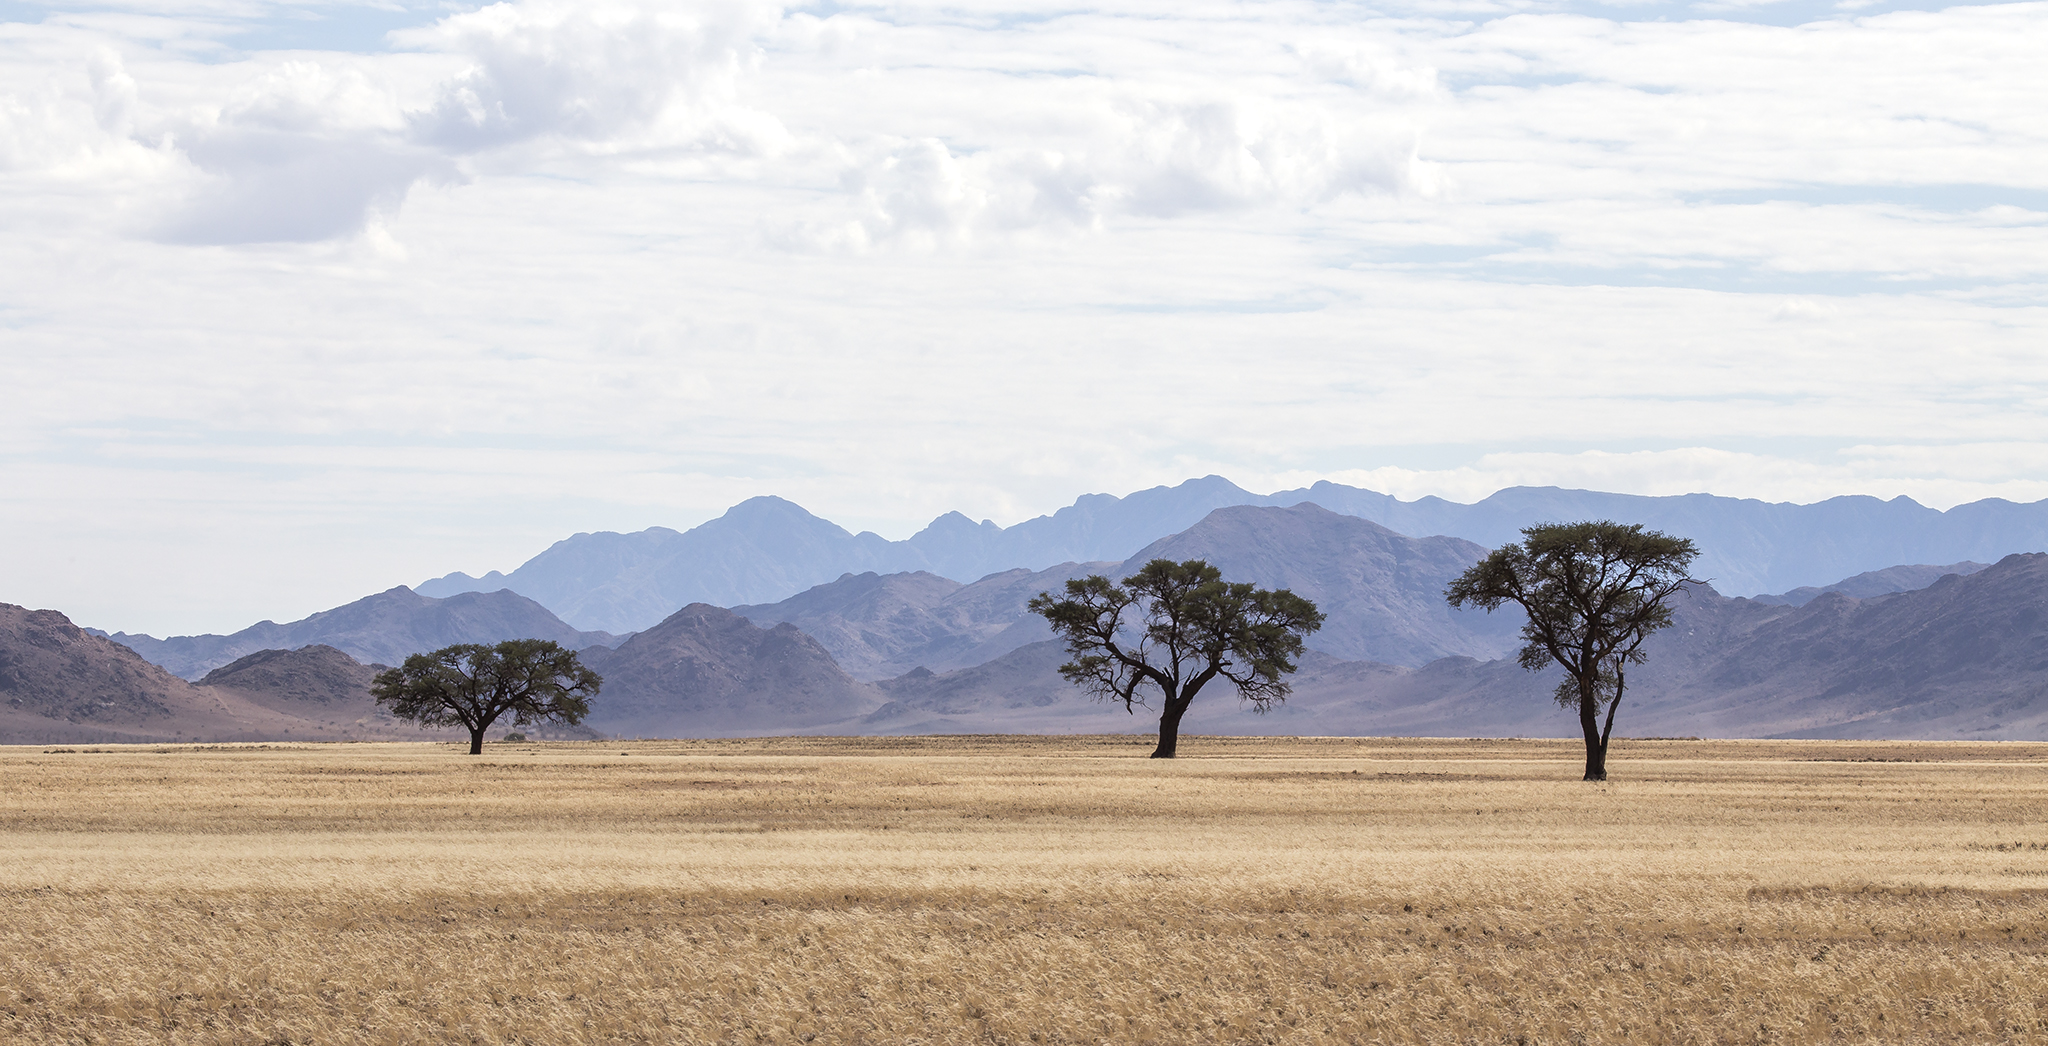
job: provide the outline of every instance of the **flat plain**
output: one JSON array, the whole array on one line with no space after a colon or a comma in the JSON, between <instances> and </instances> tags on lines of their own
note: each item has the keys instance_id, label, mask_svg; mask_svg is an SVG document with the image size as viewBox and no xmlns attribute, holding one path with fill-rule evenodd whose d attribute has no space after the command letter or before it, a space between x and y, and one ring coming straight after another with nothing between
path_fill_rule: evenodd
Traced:
<instances>
[{"instance_id":1,"label":"flat plain","mask_svg":"<svg viewBox=\"0 0 2048 1046\"><path fill-rule=\"evenodd\" d=\"M437 744L0 748L0 1040L42 1043L1639 1043L2048 1041L2048 744L1617 741L1608 784L1581 783L1575 741L1185 738L1181 760L1149 761L1144 737L974 738L492 744L480 758Z\"/></svg>"}]
</instances>

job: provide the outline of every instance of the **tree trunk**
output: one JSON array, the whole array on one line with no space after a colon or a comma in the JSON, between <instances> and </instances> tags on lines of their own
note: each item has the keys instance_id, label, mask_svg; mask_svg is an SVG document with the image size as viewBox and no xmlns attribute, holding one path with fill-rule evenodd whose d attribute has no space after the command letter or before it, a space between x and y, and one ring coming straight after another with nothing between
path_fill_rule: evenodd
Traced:
<instances>
[{"instance_id":1,"label":"tree trunk","mask_svg":"<svg viewBox=\"0 0 2048 1046\"><path fill-rule=\"evenodd\" d=\"M1611 737L1615 717L1623 691L1624 679L1618 672L1615 693L1608 707L1605 723L1599 738L1598 780L1606 781L1605 761Z\"/></svg>"},{"instance_id":2,"label":"tree trunk","mask_svg":"<svg viewBox=\"0 0 2048 1046\"><path fill-rule=\"evenodd\" d=\"M1585 781L1606 781L1605 761L1606 749L1605 740L1601 735L1597 702L1582 695L1579 712L1586 749Z\"/></svg>"},{"instance_id":3,"label":"tree trunk","mask_svg":"<svg viewBox=\"0 0 2048 1046\"><path fill-rule=\"evenodd\" d=\"M482 752L486 727L477 727L470 730L471 742L469 754L479 756Z\"/></svg>"},{"instance_id":4,"label":"tree trunk","mask_svg":"<svg viewBox=\"0 0 2048 1046\"><path fill-rule=\"evenodd\" d=\"M1188 706L1188 702L1169 698L1163 702L1162 714L1159 727L1157 747L1150 757L1156 759L1168 759L1175 758L1180 722Z\"/></svg>"}]
</instances>

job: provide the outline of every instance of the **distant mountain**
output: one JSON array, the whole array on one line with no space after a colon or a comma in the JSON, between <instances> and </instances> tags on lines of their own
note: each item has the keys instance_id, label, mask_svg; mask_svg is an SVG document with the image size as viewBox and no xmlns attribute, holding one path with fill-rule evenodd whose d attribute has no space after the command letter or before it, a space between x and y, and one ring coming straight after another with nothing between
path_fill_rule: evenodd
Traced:
<instances>
[{"instance_id":1,"label":"distant mountain","mask_svg":"<svg viewBox=\"0 0 2048 1046\"><path fill-rule=\"evenodd\" d=\"M609 633L577 631L535 601L508 590L485 593L462 593L446 598L430 598L402 586L285 625L264 621L233 634L172 637L167 639L117 633L108 637L182 677L196 680L210 671L259 650L293 650L317 643L332 646L363 662L397 664L407 656L458 643L494 643L513 638L550 639L572 649L616 645L620 638Z\"/></svg>"},{"instance_id":2,"label":"distant mountain","mask_svg":"<svg viewBox=\"0 0 2048 1046\"><path fill-rule=\"evenodd\" d=\"M1432 497L1409 501L1322 481L1308 488L1272 495L1273 503L1313 502L1331 510L1372 520L1403 534L1453 534L1492 548L1519 539L1522 527L1541 522L1610 519L1693 539L1702 551L1692 571L1724 593L1743 595L1785 591L1901 564L1993 561L2010 553L2048 550L2048 500L2023 505L1992 498L1941 511L1921 506L1909 498L1839 497L1806 506L1699 494L1653 497L1540 487L1507 488L1469 506Z\"/></svg>"},{"instance_id":3,"label":"distant mountain","mask_svg":"<svg viewBox=\"0 0 2048 1046\"><path fill-rule=\"evenodd\" d=\"M1941 566L1923 565L1903 565L1863 573L1824 587L1807 586L1777 595L1761 595L1750 597L1757 602L1774 605L1802 606L1823 594L1836 593L1860 599L1894 592L1914 590L1928 586L1947 574L1967 575L1985 569L1989 564L1970 561Z\"/></svg>"},{"instance_id":4,"label":"distant mountain","mask_svg":"<svg viewBox=\"0 0 2048 1046\"><path fill-rule=\"evenodd\" d=\"M443 731L423 731L394 721L376 709L366 690L371 669L330 648L259 653L209 676L209 685L194 685L145 660L128 647L76 627L60 612L0 604L0 744L302 740L369 740L442 738Z\"/></svg>"},{"instance_id":5,"label":"distant mountain","mask_svg":"<svg viewBox=\"0 0 2048 1046\"><path fill-rule=\"evenodd\" d=\"M690 601L729 606L774 602L849 572L896 573L926 571L962 582L1018 567L1040 570L1064 561L1120 560L1150 541L1196 523L1212 509L1253 497L1228 481L1214 476L1119 497L1089 494L1060 512L1005 529L985 520L977 524L957 512L947 513L906 541L892 542L871 533L852 534L779 497L755 497L687 533L658 527L631 534L579 534L557 543L508 575L491 574L480 580L458 572L420 584L420 592L438 597L498 584L529 596L579 626L625 632L644 627Z\"/></svg>"},{"instance_id":6,"label":"distant mountain","mask_svg":"<svg viewBox=\"0 0 2048 1046\"><path fill-rule=\"evenodd\" d=\"M734 607L733 611L764 627L787 621L812 636L854 677L870 681L893 677L918 667L941 671L982 664L1019 647L1052 637L1043 620L1027 612L1026 603L1041 591L1061 589L1067 578L1118 571L1119 563L1065 563L1043 571L1015 570L993 574L967 586L926 572L846 575L775 604Z\"/></svg>"},{"instance_id":7,"label":"distant mountain","mask_svg":"<svg viewBox=\"0 0 2048 1046\"><path fill-rule=\"evenodd\" d=\"M1517 539L1521 528L1538 522L1604 518L1639 523L1697 541L1703 551L1695 571L1723 591L1741 594L1784 592L1902 563L1989 562L2011 552L2048 550L2048 501L2021 505L1993 498L1939 512L1904 498L1841 497L1807 506L1700 494L1653 497L1534 487L1508 488L1470 505L1429 497L1407 502L1376 492L1326 482L1269 495L1255 495L1215 475L1123 496L1087 494L1065 509L1006 528L949 512L909 539L891 542L871 533L852 534L780 498L753 498L687 533L659 527L632 534L579 534L559 542L507 575L494 572L479 580L457 572L419 586L430 597L503 586L535 599L578 627L625 632L648 625L689 602L757 606L777 602L846 574L926 572L965 583L1008 569L1043 570L1063 562L1123 561L1151 542L1187 529L1220 507L1287 507L1307 503L1374 522L1406 536L1454 536L1491 548Z\"/></svg>"},{"instance_id":8,"label":"distant mountain","mask_svg":"<svg viewBox=\"0 0 2048 1046\"><path fill-rule=\"evenodd\" d=\"M1617 731L1624 736L2048 739L2048 554L2016 554L1971 575L1946 574L1927 587L1858 599L1828 591L1797 607L1722 596L1705 585L1692 588L1675 606L1675 624L1651 640L1649 663L1632 672ZM1050 639L1018 644L983 662L943 672L921 667L868 684L850 677L819 642L787 622L764 628L727 610L695 603L613 649L586 648L584 659L606 677L588 727L627 736L720 736L781 733L1146 732L1157 719L1092 700L1057 676L1066 651ZM253 652L190 685L110 640L76 628L60 613L0 605L0 743L332 739L426 736L381 717L367 697L368 667L330 647ZM1512 660L1449 656L1413 667L1308 651L1288 702L1266 715L1248 713L1225 686L1204 693L1184 724L1188 733L1479 736L1573 736L1576 723L1550 700L1557 672L1526 673ZM1235 570L1280 572L1262 582L1321 586L1323 600L1362 621L1420 611L1396 599L1402 591L1422 592L1471 549L1410 539L1306 505L1288 509L1226 509L1148 553L1228 556L1254 550ZM973 623L959 632L902 630L903 648L994 649L1021 621L1002 626L997 611L1049 579L1020 572L983 581L981 594L929 577L854 576L810 596L808 612L854 620L867 605L879 616ZM1343 627L1339 633L1418 644L1456 636L1445 622L1416 619L1407 633ZM1067 573L1108 565L1072 564Z\"/></svg>"},{"instance_id":9,"label":"distant mountain","mask_svg":"<svg viewBox=\"0 0 2048 1046\"><path fill-rule=\"evenodd\" d=\"M1313 601L1328 617L1322 629L1308 638L1309 646L1345 659L1419 665L1446 655L1498 657L1517 647L1522 615L1510 609L1494 613L1452 610L1442 594L1456 576L1485 556L1486 548L1452 537L1409 538L1364 519L1336 514L1314 504L1304 503L1288 508L1235 507L1216 510L1194 527L1146 546L1119 567L1117 577L1128 575L1153 558L1202 559L1219 568L1227 579L1272 588L1287 588Z\"/></svg>"},{"instance_id":10,"label":"distant mountain","mask_svg":"<svg viewBox=\"0 0 2048 1046\"><path fill-rule=\"evenodd\" d=\"M765 630L726 609L693 603L613 649L586 649L583 661L604 678L586 725L622 736L685 737L787 732L861 716L881 703L878 692L846 675L816 641L788 623Z\"/></svg>"},{"instance_id":11,"label":"distant mountain","mask_svg":"<svg viewBox=\"0 0 2048 1046\"><path fill-rule=\"evenodd\" d=\"M1862 599L1829 592L1800 607L1729 598L1700 585L1675 604L1675 624L1651 640L1648 664L1635 669L1616 724L1619 736L2048 739L2048 554L2016 554L1972 575L1948 574L1928 587ZM1272 716L1247 715L1225 687L1198 698L1184 732L1442 736L1576 736L1577 722L1550 698L1560 672L1528 673L1510 659L1442 658L1416 668L1310 654L1291 681L1295 692ZM1055 673L1065 654L1050 642L1020 649L991 664L945 673L914 673L876 685L892 702L860 722L863 732L972 732L1094 730L1110 710L1136 730L1146 728L1117 709L1093 706Z\"/></svg>"},{"instance_id":12,"label":"distant mountain","mask_svg":"<svg viewBox=\"0 0 2048 1046\"><path fill-rule=\"evenodd\" d=\"M1775 736L2048 739L2048 553L2010 555L1973 575L1946 575L1928 587L1858 600L1835 592L1729 632L1716 651L1693 671L1663 675L1643 710L1674 732L1728 734L1753 731Z\"/></svg>"},{"instance_id":13,"label":"distant mountain","mask_svg":"<svg viewBox=\"0 0 2048 1046\"><path fill-rule=\"evenodd\" d=\"M1180 534L1154 542L1121 563L1067 563L1039 572L1012 570L963 586L928 573L847 575L776 604L733 608L759 625L789 621L815 637L853 676L875 681L922 666L936 671L970 667L1053 636L1042 620L1026 610L1027 601L1042 591L1060 592L1066 579L1099 573L1121 580L1153 558L1204 559L1221 568L1227 579L1290 589L1316 602L1329 619L1308 645L1340 657L1416 665L1450 654L1495 658L1516 647L1521 618L1516 612L1453 611L1442 595L1452 578L1485 555L1485 548L1456 538L1408 538L1373 523L1303 504L1289 508L1237 507L1219 508Z\"/></svg>"}]
</instances>

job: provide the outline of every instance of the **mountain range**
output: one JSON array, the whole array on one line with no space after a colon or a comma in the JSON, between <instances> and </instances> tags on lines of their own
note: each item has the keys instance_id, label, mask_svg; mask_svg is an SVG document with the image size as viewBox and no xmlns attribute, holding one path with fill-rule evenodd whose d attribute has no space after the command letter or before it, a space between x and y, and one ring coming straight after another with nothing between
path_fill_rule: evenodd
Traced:
<instances>
[{"instance_id":1,"label":"mountain range","mask_svg":"<svg viewBox=\"0 0 2048 1046\"><path fill-rule=\"evenodd\" d=\"M847 671L862 679L884 679L920 666L937 671L979 665L1028 644L1053 638L1044 621L1025 608L1039 592L1061 592L1066 580L1095 573L1121 579L1154 558L1203 559L1220 568L1228 578L1270 588L1287 588L1314 601L1329 617L1324 627L1308 639L1311 647L1342 658L1418 665L1449 654L1496 658L1513 649L1521 621L1517 615L1451 610L1441 594L1455 576L1484 556L1486 549L1458 538L1408 538L1369 521L1302 504L1289 508L1220 508L1181 533L1152 542L1121 563L1065 563L1042 571L1008 570L965 586L927 572L848 575L775 604L734 607L735 612L759 624L793 623L817 639Z\"/></svg>"},{"instance_id":2,"label":"mountain range","mask_svg":"<svg viewBox=\"0 0 2048 1046\"><path fill-rule=\"evenodd\" d=\"M1632 671L1616 729L1624 736L2048 739L2048 553L2012 555L1978 573L1945 575L1928 587L1861 599L1830 592L1798 606L1724 597L1706 585L1693 586L1675 605L1675 624L1650 640L1648 663ZM1440 658L1416 667L1343 659L1311 651L1291 680L1295 692L1270 715L1241 710L1227 689L1198 700L1182 730L1234 734L1481 736L1575 736L1576 721L1552 702L1559 669L1528 673L1511 659ZM987 664L943 673L920 671L876 684L891 702L861 722L861 733L1007 733L1109 728L1098 717L1111 712L1129 728L1143 730L1148 722L1105 706L1076 708L1087 700L1056 674L1065 651L1050 640L1018 648Z\"/></svg>"},{"instance_id":3,"label":"mountain range","mask_svg":"<svg viewBox=\"0 0 2048 1046\"><path fill-rule=\"evenodd\" d=\"M779 497L756 497L687 532L658 527L630 534L584 532L557 542L508 574L450 574L418 585L419 594L436 597L509 588L541 603L576 628L626 633L647 627L688 603L757 606L777 602L846 574L923 572L965 583L1010 569L1043 570L1068 562L1122 562L1152 542L1186 530L1219 508L1315 505L1414 537L1449 536L1490 548L1518 539L1520 528L1546 520L1615 519L1693 539L1703 551L1695 569L1727 594L1754 595L1825 585L1848 576L1898 565L1993 561L2008 553L2048 548L2048 501L2020 504L1992 498L1939 512L1905 498L1840 497L1807 506L1700 494L1654 497L1541 487L1508 488L1470 505L1428 496L1412 501L1330 482L1268 495L1255 495L1216 475L1119 497L1093 493L1054 513L1005 527L950 511L907 540L891 541L869 532L854 534Z\"/></svg>"},{"instance_id":4,"label":"mountain range","mask_svg":"<svg viewBox=\"0 0 2048 1046\"><path fill-rule=\"evenodd\" d=\"M576 648L607 680L587 728L611 735L1149 730L1150 721L1089 700L1056 674L1066 655L1026 602L1089 573L1122 578L1153 557L1208 559L1232 579L1291 589L1317 602L1329 619L1309 641L1291 700L1268 716L1250 715L1221 693L1198 702L1186 730L1240 733L1560 734L1572 724L1548 702L1552 680L1517 668L1519 612L1454 612L1442 601L1446 583L1486 553L1485 544L1447 535L1415 537L1315 502L1219 506L1123 555L996 570L966 583L930 569L846 572L768 603L688 603L630 635L573 628L536 599L508 589L434 596L400 587L283 625L265 621L228 636L89 635L55 612L5 608L0 624L0 740L412 736L368 702L370 666L451 644L536 636ZM1652 640L1650 664L1633 674L1624 733L1932 737L2048 737L2048 720L2033 702L2048 684L2048 626L2039 595L2048 589L2048 556L2030 554L1873 568L1831 583L1740 599L1697 584L1677 608L1677 625ZM1121 499L1084 499L1066 535L1127 543L1143 532L1130 505L1162 517L1231 495L1228 483L1197 481ZM729 578L780 561L780 586L829 560L802 560L799 570L767 554L793 519L815 537L837 529L786 502L761 499L743 505L764 527L721 568ZM635 535L608 535L616 567Z\"/></svg>"},{"instance_id":5,"label":"mountain range","mask_svg":"<svg viewBox=\"0 0 2048 1046\"><path fill-rule=\"evenodd\" d=\"M230 635L177 636L166 639L123 633L104 634L183 678L195 680L246 655L268 649L294 649L313 644L331 645L362 661L397 664L409 655L459 643L493 643L514 638L550 639L572 649L615 646L623 637L572 629L539 603L513 592L460 593L444 598L427 597L401 586L284 625L265 620Z\"/></svg>"}]
</instances>

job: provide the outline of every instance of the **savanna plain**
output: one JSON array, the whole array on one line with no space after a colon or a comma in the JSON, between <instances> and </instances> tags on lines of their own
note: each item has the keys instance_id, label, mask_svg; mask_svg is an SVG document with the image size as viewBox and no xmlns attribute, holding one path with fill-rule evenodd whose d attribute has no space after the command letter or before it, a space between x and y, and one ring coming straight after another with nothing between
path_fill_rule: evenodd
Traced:
<instances>
[{"instance_id":1,"label":"savanna plain","mask_svg":"<svg viewBox=\"0 0 2048 1046\"><path fill-rule=\"evenodd\" d=\"M1581 750L1571 741L1184 738L1181 760L1150 761L1148 737L1063 737L492 744L476 758L443 744L0 748L0 1039L28 1043L1639 1043L2048 1041L2048 744L1617 741L1606 784L1579 781Z\"/></svg>"}]
</instances>

